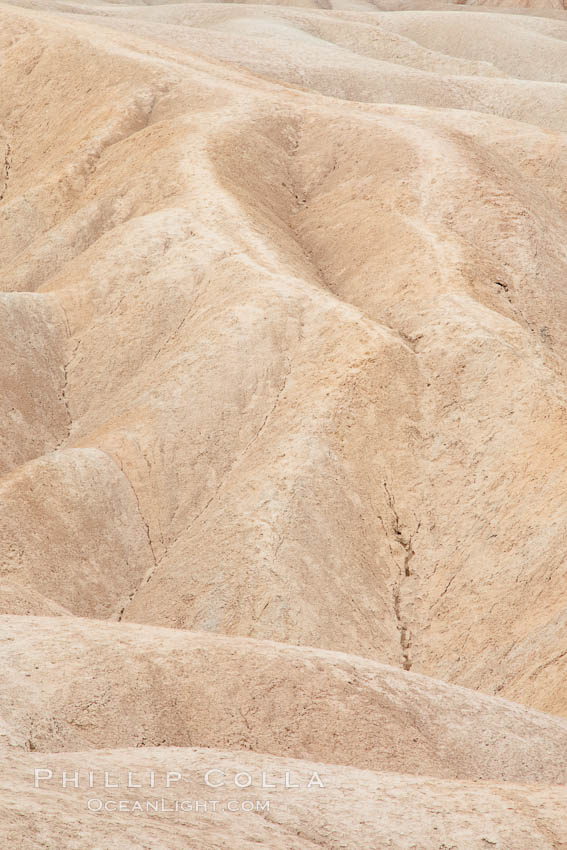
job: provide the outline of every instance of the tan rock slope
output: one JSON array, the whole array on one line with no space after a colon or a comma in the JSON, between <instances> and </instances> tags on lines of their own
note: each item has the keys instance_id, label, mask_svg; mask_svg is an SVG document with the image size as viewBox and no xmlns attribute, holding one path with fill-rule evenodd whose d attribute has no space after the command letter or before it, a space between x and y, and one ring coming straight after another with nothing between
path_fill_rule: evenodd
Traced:
<instances>
[{"instance_id":1,"label":"tan rock slope","mask_svg":"<svg viewBox=\"0 0 567 850\"><path fill-rule=\"evenodd\" d=\"M567 721L435 680L345 654L260 641L200 634L127 624L105 624L74 618L5 617L0 642L3 669L9 671L2 686L3 716L7 734L0 740L18 740L30 749L52 752L108 747L161 745L225 747L320 760L376 770L388 770L453 779L478 779L496 781L565 783L566 776Z\"/></svg>"},{"instance_id":2,"label":"tan rock slope","mask_svg":"<svg viewBox=\"0 0 567 850\"><path fill-rule=\"evenodd\" d=\"M8 808L3 830L9 845L28 850L38 847L67 847L90 850L95 846L111 850L138 850L142 847L154 850L192 850L268 848L272 850L313 850L317 848L372 850L389 847L464 848L478 850L497 846L513 850L554 850L565 846L564 813L567 800L564 786L545 790L537 786L476 784L371 772L257 754L211 750L162 748L149 752L137 749L51 755L52 779L38 772L38 789L29 793L30 777L22 770L22 761L9 755L4 763L11 779L2 788ZM154 770L155 788L151 800L161 813L138 813L134 808L140 792L121 789L122 810L109 815L96 812L106 772L110 783L127 785L126 764L131 771L131 782L140 783ZM213 760L216 767L215 784L225 781L233 811L189 811L187 806L203 799L203 780ZM271 808L263 812L249 811L250 791L233 784L240 771L258 782L263 774L273 788L263 793ZM27 760L28 772L45 771L45 757L32 753ZM78 787L61 788L63 770L71 775L78 770ZM80 773L87 764L93 775L93 788L89 790L86 772ZM306 788L315 772L323 785ZM219 798L219 789L208 788L208 800ZM286 773L298 788L285 789ZM175 801L185 802L187 809L175 811ZM171 774L169 788L165 787L168 770Z\"/></svg>"},{"instance_id":3,"label":"tan rock slope","mask_svg":"<svg viewBox=\"0 0 567 850\"><path fill-rule=\"evenodd\" d=\"M2 661L0 739L4 763L3 847L388 848L530 850L567 847L564 791L567 744L567 511L567 15L561 2L466 4L353 0L324 3L132 3L27 1L0 5L0 650ZM332 778L331 788L275 790L269 812L90 813L85 790L48 782L33 788L33 768L175 771L180 760L192 777L183 793L204 800L203 772L212 767L310 771L316 761Z\"/></svg>"}]
</instances>

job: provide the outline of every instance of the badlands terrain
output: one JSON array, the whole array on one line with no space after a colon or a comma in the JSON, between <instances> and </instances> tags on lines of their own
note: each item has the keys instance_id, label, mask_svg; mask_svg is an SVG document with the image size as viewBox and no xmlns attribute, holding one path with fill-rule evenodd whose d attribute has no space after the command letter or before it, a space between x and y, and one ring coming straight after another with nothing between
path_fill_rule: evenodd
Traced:
<instances>
[{"instance_id":1,"label":"badlands terrain","mask_svg":"<svg viewBox=\"0 0 567 850\"><path fill-rule=\"evenodd\" d=\"M0 3L0 748L0 846L9 850L508 850L567 850L567 13L561 0L446 3L429 0L308 0L256 3L16 0ZM200 801L197 812L176 809L178 800ZM168 804L156 813L144 804L157 798Z\"/></svg>"}]
</instances>

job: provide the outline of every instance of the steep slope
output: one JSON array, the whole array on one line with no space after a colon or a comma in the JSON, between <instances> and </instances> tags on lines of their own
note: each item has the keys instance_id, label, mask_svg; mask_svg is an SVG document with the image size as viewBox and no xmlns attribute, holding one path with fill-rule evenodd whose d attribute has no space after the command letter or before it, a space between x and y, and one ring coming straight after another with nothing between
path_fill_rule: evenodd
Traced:
<instances>
[{"instance_id":1,"label":"steep slope","mask_svg":"<svg viewBox=\"0 0 567 850\"><path fill-rule=\"evenodd\" d=\"M492 9L466 5L350 2L328 4L72 3L46 1L0 6L0 650L3 662L0 742L15 784L6 795L4 845L22 828L30 847L228 847L353 847L563 848L566 733L566 693L567 293L567 16L557 2ZM293 758L324 763L338 787L316 799L276 792L279 816L214 814L196 822L88 815L82 795L51 786L17 799L34 765L154 765L161 771L179 755L198 771L210 757L237 767L244 749L254 764L282 771ZM40 826L30 827L39 810L50 813Z\"/></svg>"},{"instance_id":2,"label":"steep slope","mask_svg":"<svg viewBox=\"0 0 567 850\"><path fill-rule=\"evenodd\" d=\"M47 388L28 412L3 485L4 581L28 613L47 613L53 604L73 613L266 638L350 651L522 700L524 686L536 707L565 712L564 696L552 683L562 660L552 637L562 634L565 456L564 191L558 179L566 159L565 136L472 113L354 105L297 95L175 51L159 62L140 41L126 53L85 23L42 21L46 35L25 35L32 19L22 11L11 18L15 41L5 56L5 79L18 97L2 124L11 126L11 176L5 202L4 282L6 316L24 335L32 301ZM32 174L21 166L39 153L30 122L39 109L44 117L41 168ZM92 55L80 78L68 76L59 56L80 54L86 43ZM26 38L46 43L27 77L18 76ZM11 409L23 414L28 385L18 380L11 391ZM44 108L40 80L58 80ZM71 102L84 119L77 125L61 107ZM98 93L103 80L112 97L102 112ZM266 88L280 101L277 109L262 102ZM92 506L75 495L87 480ZM133 174L130 156L142 164Z\"/></svg>"}]
</instances>

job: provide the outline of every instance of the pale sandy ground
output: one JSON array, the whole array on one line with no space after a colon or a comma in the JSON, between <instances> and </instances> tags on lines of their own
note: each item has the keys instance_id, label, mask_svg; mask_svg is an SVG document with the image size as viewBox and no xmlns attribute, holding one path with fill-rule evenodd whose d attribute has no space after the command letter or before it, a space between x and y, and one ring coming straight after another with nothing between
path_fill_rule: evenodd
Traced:
<instances>
[{"instance_id":1,"label":"pale sandy ground","mask_svg":"<svg viewBox=\"0 0 567 850\"><path fill-rule=\"evenodd\" d=\"M115 3L24 0L0 6L0 389L0 747L3 761L0 844L9 848L340 848L344 850L565 850L567 846L567 558L567 14L560 1L459 4L406 0L275 3ZM330 780L324 789L275 790L269 812L90 813L86 788L33 787L33 768L175 771L181 761L191 778L166 794L207 800L206 768L310 772L314 761Z\"/></svg>"}]
</instances>

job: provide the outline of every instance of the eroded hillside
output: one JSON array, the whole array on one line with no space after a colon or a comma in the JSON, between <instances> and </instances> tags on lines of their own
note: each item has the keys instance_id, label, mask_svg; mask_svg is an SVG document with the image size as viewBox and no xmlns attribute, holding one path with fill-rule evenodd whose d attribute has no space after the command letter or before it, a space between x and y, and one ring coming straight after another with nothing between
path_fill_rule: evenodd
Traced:
<instances>
[{"instance_id":1,"label":"eroded hillside","mask_svg":"<svg viewBox=\"0 0 567 850\"><path fill-rule=\"evenodd\" d=\"M567 14L559 1L509 5L390 2L133 4L31 1L0 5L0 597L3 664L1 744L7 765L5 839L9 847L202 848L294 847L534 850L567 846L564 815L567 696L566 596L567 370ZM191 765L193 795L205 761L306 770L316 761L334 786L315 797L275 792L272 812L180 818L93 817L80 795L50 786L22 791L34 765L61 764L66 752L74 770L100 760L126 772L130 764Z\"/></svg>"}]
</instances>

